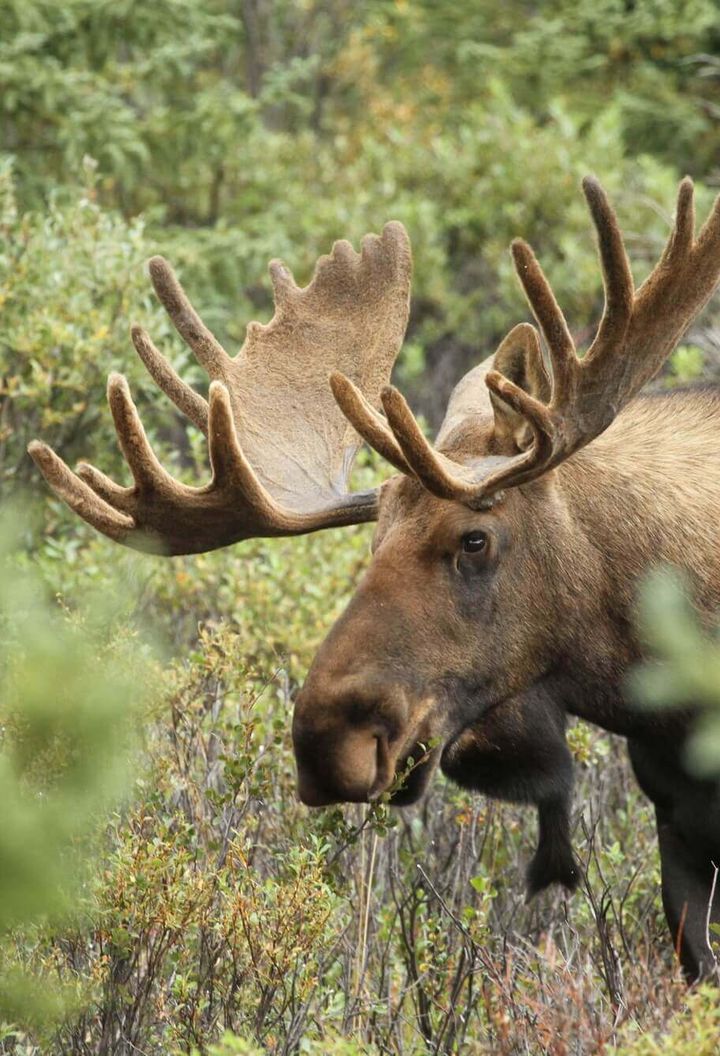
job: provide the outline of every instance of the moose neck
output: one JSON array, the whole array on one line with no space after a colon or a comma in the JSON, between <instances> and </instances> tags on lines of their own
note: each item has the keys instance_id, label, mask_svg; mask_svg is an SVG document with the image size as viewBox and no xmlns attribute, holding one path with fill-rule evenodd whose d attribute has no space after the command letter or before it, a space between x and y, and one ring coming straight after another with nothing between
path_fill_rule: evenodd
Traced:
<instances>
[{"instance_id":1,"label":"moose neck","mask_svg":"<svg viewBox=\"0 0 720 1056\"><path fill-rule=\"evenodd\" d=\"M574 554L568 556L566 579L581 577L585 600L582 620L566 620L557 673L558 687L569 711L615 732L632 736L676 727L682 718L642 714L627 703L622 689L629 667L642 657L643 649L636 628L635 606L642 580L653 567L665 564L678 566L688 578L699 615L710 623L720 604L720 551L717 526L720 509L720 389L707 387L637 398L604 434L558 469L556 486L571 523Z\"/></svg>"}]
</instances>

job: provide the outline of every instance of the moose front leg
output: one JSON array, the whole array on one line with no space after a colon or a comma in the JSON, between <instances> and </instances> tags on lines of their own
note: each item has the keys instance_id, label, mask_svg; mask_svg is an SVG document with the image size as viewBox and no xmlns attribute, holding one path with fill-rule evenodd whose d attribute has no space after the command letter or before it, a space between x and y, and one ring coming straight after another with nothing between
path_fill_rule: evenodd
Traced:
<instances>
[{"instance_id":1,"label":"moose front leg","mask_svg":"<svg viewBox=\"0 0 720 1056\"><path fill-rule=\"evenodd\" d=\"M513 802L535 804L538 810L538 846L526 874L528 899L554 882L559 882L572 891L580 879L580 870L573 854L570 839L570 809L573 780L572 758L565 740L565 715L561 707L540 687L535 687L526 693L495 706L453 740L443 751L441 766L446 776L462 786L482 792L488 796Z\"/></svg>"},{"instance_id":2,"label":"moose front leg","mask_svg":"<svg viewBox=\"0 0 720 1056\"><path fill-rule=\"evenodd\" d=\"M717 971L717 959L710 944L713 936L709 926L720 923L720 880L715 880L716 868L720 866L720 783L691 777L682 766L682 738L672 748L664 743L631 739L628 743L632 764L640 786L655 805L661 865L663 906L670 931L686 977L692 982Z\"/></svg>"},{"instance_id":3,"label":"moose front leg","mask_svg":"<svg viewBox=\"0 0 720 1056\"><path fill-rule=\"evenodd\" d=\"M689 845L675 819L657 810L657 826L661 862L663 906L672 937L686 976L691 983L712 974L717 970L718 963L710 943L712 936L708 926L720 923L720 891L715 879L716 864L708 853L698 856L696 848ZM714 859L720 859L720 854L716 853Z\"/></svg>"}]
</instances>

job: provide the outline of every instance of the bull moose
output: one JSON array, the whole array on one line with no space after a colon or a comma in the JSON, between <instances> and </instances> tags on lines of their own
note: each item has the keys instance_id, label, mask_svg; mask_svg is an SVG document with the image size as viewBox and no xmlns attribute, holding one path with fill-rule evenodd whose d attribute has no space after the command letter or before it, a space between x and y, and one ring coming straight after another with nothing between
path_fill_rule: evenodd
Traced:
<instances>
[{"instance_id":1,"label":"bull moose","mask_svg":"<svg viewBox=\"0 0 720 1056\"><path fill-rule=\"evenodd\" d=\"M674 224L659 262L636 291L615 214L597 180L587 177L583 187L597 234L605 294L604 312L591 347L579 358L564 316L529 245L517 240L512 247L515 267L545 345L533 325L516 325L492 357L469 372L455 388L434 447L428 442L403 397L388 382L408 321L411 257L406 230L395 221L363 240L360 254L343 240L318 261L311 284L301 289L281 262L270 263L276 311L270 324L250 323L240 354L231 359L197 315L166 261L156 256L148 263L152 282L171 319L211 378L208 401L183 382L141 328L132 328L134 346L160 389L208 436L211 482L196 489L172 479L152 452L123 376L111 374L107 393L118 437L134 481L124 488L87 463L73 473L48 446L35 440L29 451L54 491L85 520L118 543L169 555L205 552L249 537L289 535L377 520L371 563L347 609L320 648L295 705L293 728L300 797L309 806L371 800L390 788L411 759L419 761L393 796L399 806L421 797L436 767L462 785L539 808L539 845L527 876L531 893L556 880L572 888L579 876L567 833L573 767L565 739L566 715L579 716L627 738L636 778L656 808L665 913L687 975L694 978L714 968L707 924L720 918L720 895L713 896L714 863L720 864L719 786L685 771L682 746L693 710L650 712L634 708L623 692L628 669L644 656L633 616L638 584L651 566L667 561L686 571L699 613L710 621L720 605L720 388L704 387L639 395L713 292L720 276L720 198L696 237L691 180L679 186ZM376 490L352 493L347 485L353 459L363 439L399 471Z\"/></svg>"}]
</instances>

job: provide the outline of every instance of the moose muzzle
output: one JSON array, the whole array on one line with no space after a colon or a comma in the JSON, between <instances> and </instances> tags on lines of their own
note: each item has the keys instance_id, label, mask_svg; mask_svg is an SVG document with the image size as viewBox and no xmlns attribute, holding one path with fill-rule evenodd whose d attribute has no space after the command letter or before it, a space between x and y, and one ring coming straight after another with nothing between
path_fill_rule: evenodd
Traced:
<instances>
[{"instance_id":1,"label":"moose muzzle","mask_svg":"<svg viewBox=\"0 0 720 1056\"><path fill-rule=\"evenodd\" d=\"M329 686L324 680L310 677L297 699L293 722L293 739L298 771L298 790L301 801L310 806L321 806L341 802L367 802L384 792L392 783L399 755L406 739L408 708L402 688L376 685L372 679L341 679Z\"/></svg>"}]
</instances>

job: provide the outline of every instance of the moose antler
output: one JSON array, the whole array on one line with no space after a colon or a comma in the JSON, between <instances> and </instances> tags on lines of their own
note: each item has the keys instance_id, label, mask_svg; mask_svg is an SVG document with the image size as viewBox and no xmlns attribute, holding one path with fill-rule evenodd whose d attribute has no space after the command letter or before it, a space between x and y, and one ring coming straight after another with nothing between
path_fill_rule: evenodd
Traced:
<instances>
[{"instance_id":1,"label":"moose antler","mask_svg":"<svg viewBox=\"0 0 720 1056\"><path fill-rule=\"evenodd\" d=\"M500 490L529 482L555 467L604 431L646 382L656 374L689 324L709 299L720 277L720 197L696 239L694 233L693 182L687 177L680 183L674 227L657 265L636 292L616 217L598 181L589 177L583 181L583 188L597 233L605 293L605 308L595 339L583 358L578 357L565 318L530 247L520 239L513 243L512 252L517 273L546 342L552 374L549 400L543 384L536 385L536 396L497 370L482 372L495 410L495 434L507 433L502 416L521 420L530 438L511 454L497 454L463 466L430 446L403 397L390 385L380 393L388 424L384 424L348 379L333 378L333 391L346 416L365 439L405 472L411 472L435 495L477 507L488 505ZM521 323L502 344L515 347L512 357L520 349L537 378L544 373L537 331Z\"/></svg>"},{"instance_id":2,"label":"moose antler","mask_svg":"<svg viewBox=\"0 0 720 1056\"><path fill-rule=\"evenodd\" d=\"M119 442L135 482L123 488L91 465L81 463L75 475L46 444L34 440L28 449L53 490L79 515L110 538L136 548L178 554L204 552L250 537L298 534L375 519L377 492L348 493L347 481L360 440L339 411L328 386L328 373L338 369L351 374L371 407L388 379L407 327L411 258L407 235L401 223L386 224L382 236L366 235L359 255L347 241L335 242L331 254L319 259L310 285L299 289L288 269L278 260L270 264L276 311L270 324L249 323L243 349L231 359L193 309L168 263L159 256L148 264L154 287L176 328L211 378L208 403L178 376L142 328L132 327L133 344L155 382L208 438L212 478L206 487L192 488L171 477L157 459L146 436L124 377L114 373L108 380L108 398Z\"/></svg>"}]
</instances>

